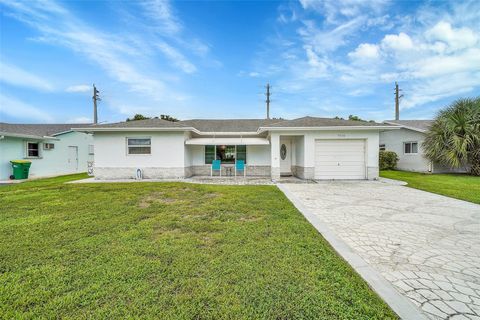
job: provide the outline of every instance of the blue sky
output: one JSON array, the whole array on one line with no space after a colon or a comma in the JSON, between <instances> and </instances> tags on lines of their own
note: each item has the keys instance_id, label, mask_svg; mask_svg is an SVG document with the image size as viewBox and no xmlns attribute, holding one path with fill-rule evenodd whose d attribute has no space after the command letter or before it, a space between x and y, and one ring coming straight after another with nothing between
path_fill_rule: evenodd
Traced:
<instances>
[{"instance_id":1,"label":"blue sky","mask_svg":"<svg viewBox=\"0 0 480 320\"><path fill-rule=\"evenodd\" d=\"M191 1L179 2L157 1L24 1L0 0L1 15L0 56L0 121L40 123L59 122L87 122L92 120L91 84L95 83L101 92L102 100L99 104L99 121L120 121L136 113L154 116L169 114L181 119L196 118L265 118L264 87L268 81L272 86L271 114L275 117L293 118L307 115L329 117L354 114L366 119L382 120L393 118L393 82L398 81L405 95L401 104L401 119L427 119L433 117L438 109L458 98L479 95L480 84L480 1L434 1L424 2L379 0L367 1L348 0L320 1Z\"/></svg>"}]
</instances>

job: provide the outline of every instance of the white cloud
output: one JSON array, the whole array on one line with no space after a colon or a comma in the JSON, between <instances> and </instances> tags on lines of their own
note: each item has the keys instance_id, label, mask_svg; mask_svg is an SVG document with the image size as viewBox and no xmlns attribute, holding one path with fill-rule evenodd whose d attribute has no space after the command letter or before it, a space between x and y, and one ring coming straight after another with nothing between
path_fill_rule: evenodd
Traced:
<instances>
[{"instance_id":1,"label":"white cloud","mask_svg":"<svg viewBox=\"0 0 480 320\"><path fill-rule=\"evenodd\" d=\"M349 0L299 0L304 10L298 10L297 33L301 38L291 36L291 30L286 30L287 26L294 25L281 17L277 23L281 34L277 37L294 42L295 46L284 47L278 44L269 55L264 54L266 66L255 66L262 70L274 65L278 67L277 78L278 88L286 94L303 94L302 100L314 104L312 98L316 98L317 104L334 95L333 105L352 102L347 96L363 97L359 101L363 103L369 99L375 101L369 112L391 103L393 82L398 81L404 90L405 97L401 105L405 108L416 108L451 97L455 98L461 95L471 94L480 89L480 1L453 2L440 6L428 3L418 6L417 10L406 14L395 8L387 13L381 11L388 6L387 2L379 1L379 8L373 9L372 2ZM283 59L287 54L291 59Z\"/></svg>"},{"instance_id":2,"label":"white cloud","mask_svg":"<svg viewBox=\"0 0 480 320\"><path fill-rule=\"evenodd\" d=\"M54 118L49 114L36 107L21 101L15 98L0 93L0 114L4 114L14 118L23 119L33 120L47 123L52 122Z\"/></svg>"},{"instance_id":3,"label":"white cloud","mask_svg":"<svg viewBox=\"0 0 480 320\"><path fill-rule=\"evenodd\" d=\"M174 63L174 65L186 73L193 73L197 71L197 68L191 63L177 50L171 46L164 42L158 42L156 45L164 55Z\"/></svg>"},{"instance_id":4,"label":"white cloud","mask_svg":"<svg viewBox=\"0 0 480 320\"><path fill-rule=\"evenodd\" d=\"M389 2L388 0L372 0L368 1L356 0L300 0L302 7L307 10L313 10L325 17L327 23L332 24L336 24L341 20L346 18L348 19L368 12L376 14L380 14Z\"/></svg>"},{"instance_id":5,"label":"white cloud","mask_svg":"<svg viewBox=\"0 0 480 320\"><path fill-rule=\"evenodd\" d=\"M364 60L377 59L380 57L380 53L379 46L375 44L363 43L362 43L353 51L349 53L348 54L349 57L353 59Z\"/></svg>"},{"instance_id":6,"label":"white cloud","mask_svg":"<svg viewBox=\"0 0 480 320\"><path fill-rule=\"evenodd\" d=\"M171 6L170 1L164 0L150 0L141 2L141 5L144 7L146 15L150 17L155 23L156 21L156 26L161 29L161 31L171 34L175 34L181 31L183 27L180 21L174 14Z\"/></svg>"},{"instance_id":7,"label":"white cloud","mask_svg":"<svg viewBox=\"0 0 480 320\"><path fill-rule=\"evenodd\" d=\"M259 77L260 75L260 73L256 72L250 72L248 75L251 77Z\"/></svg>"},{"instance_id":8,"label":"white cloud","mask_svg":"<svg viewBox=\"0 0 480 320\"><path fill-rule=\"evenodd\" d=\"M396 51L400 51L411 50L414 46L412 39L406 34L402 32L397 35L393 34L389 34L384 37L381 43L381 44L383 48L388 50L389 49Z\"/></svg>"},{"instance_id":9,"label":"white cloud","mask_svg":"<svg viewBox=\"0 0 480 320\"><path fill-rule=\"evenodd\" d=\"M77 93L82 92L89 92L93 90L92 87L92 86L84 84L80 85L74 85L70 86L65 89L66 92Z\"/></svg>"},{"instance_id":10,"label":"white cloud","mask_svg":"<svg viewBox=\"0 0 480 320\"><path fill-rule=\"evenodd\" d=\"M118 81L127 85L131 91L144 94L157 101L163 100L175 94L173 90L167 90L164 83L156 77L150 77L149 72L137 66L137 62L143 62L142 50L137 46L133 46L121 37L114 34L107 34L86 25L61 6L50 1L47 6L42 3L32 2L27 6L17 2L6 1L4 3L9 6L16 18L38 30L46 40L54 44L61 45L81 54L97 64L106 71L109 76Z\"/></svg>"},{"instance_id":11,"label":"white cloud","mask_svg":"<svg viewBox=\"0 0 480 320\"><path fill-rule=\"evenodd\" d=\"M467 72L462 73L458 73L451 75L446 75L429 79L427 81L419 83L412 87L401 104L401 109L407 109L419 106L430 102L434 102L447 97L455 97L472 92L480 83L480 72L472 74Z\"/></svg>"},{"instance_id":12,"label":"white cloud","mask_svg":"<svg viewBox=\"0 0 480 320\"><path fill-rule=\"evenodd\" d=\"M472 48L454 55L428 55L422 59L418 59L415 63L412 64L411 73L415 78L428 78L468 71L476 72L480 72L480 48Z\"/></svg>"},{"instance_id":13,"label":"white cloud","mask_svg":"<svg viewBox=\"0 0 480 320\"><path fill-rule=\"evenodd\" d=\"M435 25L431 28L426 31L425 34L428 39L433 41L437 40L445 42L449 46L451 50L457 50L471 47L475 45L479 40L479 36L474 31L469 28L465 27L459 28L452 28L451 24L445 21L440 21Z\"/></svg>"},{"instance_id":14,"label":"white cloud","mask_svg":"<svg viewBox=\"0 0 480 320\"><path fill-rule=\"evenodd\" d=\"M17 86L19 86L31 88L44 91L52 91L54 86L44 78L22 69L16 66L0 62L0 81Z\"/></svg>"},{"instance_id":15,"label":"white cloud","mask_svg":"<svg viewBox=\"0 0 480 320\"><path fill-rule=\"evenodd\" d=\"M311 67L308 73L309 77L325 77L326 75L327 70L328 66L324 61L321 61L320 57L314 52L310 46L305 46L306 56L307 54L308 65Z\"/></svg>"},{"instance_id":16,"label":"white cloud","mask_svg":"<svg viewBox=\"0 0 480 320\"><path fill-rule=\"evenodd\" d=\"M330 51L334 51L347 43L347 38L358 31L358 29L367 19L363 16L359 16L337 26L330 30L322 30L317 27L314 21L308 20L304 21L304 27L299 29L298 32L303 39L304 43L312 47L315 52L320 53L325 53Z\"/></svg>"}]
</instances>

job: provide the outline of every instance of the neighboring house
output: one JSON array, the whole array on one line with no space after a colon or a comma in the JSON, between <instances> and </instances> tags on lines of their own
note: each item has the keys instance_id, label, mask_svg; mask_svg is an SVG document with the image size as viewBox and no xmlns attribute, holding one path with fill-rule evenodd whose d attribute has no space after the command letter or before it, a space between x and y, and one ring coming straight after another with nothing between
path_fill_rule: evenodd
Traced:
<instances>
[{"instance_id":1,"label":"neighboring house","mask_svg":"<svg viewBox=\"0 0 480 320\"><path fill-rule=\"evenodd\" d=\"M26 159L32 162L30 170L30 177L41 177L83 172L87 172L87 161L93 161L93 139L92 135L80 132L71 131L75 127L84 127L88 125L84 124L18 124L0 123L0 180L7 180L12 173L10 160L21 160Z\"/></svg>"},{"instance_id":2,"label":"neighboring house","mask_svg":"<svg viewBox=\"0 0 480 320\"><path fill-rule=\"evenodd\" d=\"M379 177L378 156L379 131L397 128L393 125L325 118L305 117L292 120L239 119L221 120L189 120L177 122L171 122L155 118L154 119L95 125L75 130L94 134L95 154L94 176L98 179L106 179L135 178L139 173L145 178L180 178L198 175L209 175L212 161L219 158L222 162L222 175L230 174L236 160L246 160L247 176L267 176L277 180L282 175L293 175L303 179L375 179Z\"/></svg>"},{"instance_id":3,"label":"neighboring house","mask_svg":"<svg viewBox=\"0 0 480 320\"><path fill-rule=\"evenodd\" d=\"M436 163L433 163L425 157L422 147L425 138L425 134L435 120L387 120L383 123L400 127L400 130L385 131L380 133L380 150L394 151L398 156L399 160L397 164L397 169L402 170L420 172L444 173L447 172L463 172L463 169L455 170Z\"/></svg>"}]
</instances>

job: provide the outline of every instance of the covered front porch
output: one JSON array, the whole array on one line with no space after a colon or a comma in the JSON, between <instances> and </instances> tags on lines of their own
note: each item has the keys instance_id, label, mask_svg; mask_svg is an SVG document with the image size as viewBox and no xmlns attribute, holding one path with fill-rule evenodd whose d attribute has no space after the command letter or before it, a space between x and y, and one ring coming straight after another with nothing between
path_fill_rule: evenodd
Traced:
<instances>
[{"instance_id":1,"label":"covered front porch","mask_svg":"<svg viewBox=\"0 0 480 320\"><path fill-rule=\"evenodd\" d=\"M304 179L301 162L303 158L303 136L271 135L273 136L237 137L198 137L187 139L185 143L185 177L233 177L237 176L260 177L278 180L282 177L295 177ZM216 160L221 162L220 170L212 170L212 163ZM236 163L241 160L245 163L245 170L238 170Z\"/></svg>"}]
</instances>

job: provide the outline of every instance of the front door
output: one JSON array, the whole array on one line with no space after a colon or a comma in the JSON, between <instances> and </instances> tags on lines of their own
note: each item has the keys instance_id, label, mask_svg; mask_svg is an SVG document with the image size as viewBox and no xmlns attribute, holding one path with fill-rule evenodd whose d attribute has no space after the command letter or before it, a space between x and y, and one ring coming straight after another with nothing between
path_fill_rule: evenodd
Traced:
<instances>
[{"instance_id":1,"label":"front door","mask_svg":"<svg viewBox=\"0 0 480 320\"><path fill-rule=\"evenodd\" d=\"M280 139L280 171L281 175L291 175L291 167L292 163L291 158L291 141L286 139Z\"/></svg>"},{"instance_id":2,"label":"front door","mask_svg":"<svg viewBox=\"0 0 480 320\"><path fill-rule=\"evenodd\" d=\"M69 146L68 149L68 168L69 172L77 172L78 168L78 147L76 146Z\"/></svg>"}]
</instances>

